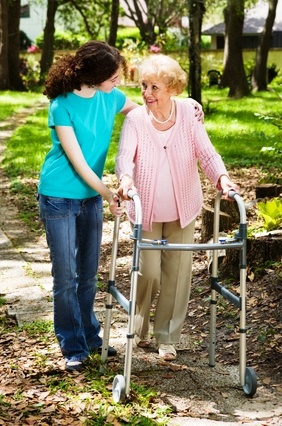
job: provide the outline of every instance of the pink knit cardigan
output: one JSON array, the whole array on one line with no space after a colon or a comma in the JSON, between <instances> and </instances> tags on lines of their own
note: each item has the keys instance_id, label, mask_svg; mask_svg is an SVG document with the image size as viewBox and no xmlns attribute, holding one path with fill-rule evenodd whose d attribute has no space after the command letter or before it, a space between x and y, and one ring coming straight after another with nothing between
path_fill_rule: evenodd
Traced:
<instances>
[{"instance_id":1,"label":"pink knit cardigan","mask_svg":"<svg viewBox=\"0 0 282 426\"><path fill-rule=\"evenodd\" d=\"M189 99L176 99L176 121L165 148L171 172L181 227L187 226L200 212L203 201L202 189L198 169L198 162L203 171L218 188L218 179L222 174L229 175L220 156L215 150L206 132L204 125L196 119L194 107ZM151 230L152 220L152 215L159 164L160 153L163 148L158 139L144 105L133 110L127 115L122 128L119 150L116 160L116 172L118 179L122 175L127 174L132 177L140 197L142 208L143 230ZM135 222L135 210L133 200L127 203L127 213L131 222ZM163 208L171 200L163 199Z\"/></svg>"}]
</instances>

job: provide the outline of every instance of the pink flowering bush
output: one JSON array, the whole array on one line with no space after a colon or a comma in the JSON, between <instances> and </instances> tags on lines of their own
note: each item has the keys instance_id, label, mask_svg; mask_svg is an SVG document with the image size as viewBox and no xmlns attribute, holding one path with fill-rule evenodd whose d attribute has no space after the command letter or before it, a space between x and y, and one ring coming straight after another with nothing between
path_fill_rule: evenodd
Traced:
<instances>
[{"instance_id":1,"label":"pink flowering bush","mask_svg":"<svg viewBox=\"0 0 282 426\"><path fill-rule=\"evenodd\" d=\"M34 53L32 54L38 53L40 52L40 48L34 45L33 45L29 47L28 46L27 52L30 53Z\"/></svg>"},{"instance_id":2,"label":"pink flowering bush","mask_svg":"<svg viewBox=\"0 0 282 426\"><path fill-rule=\"evenodd\" d=\"M159 53L161 52L161 48L159 46L155 45L151 45L149 50L150 50L151 53Z\"/></svg>"}]
</instances>

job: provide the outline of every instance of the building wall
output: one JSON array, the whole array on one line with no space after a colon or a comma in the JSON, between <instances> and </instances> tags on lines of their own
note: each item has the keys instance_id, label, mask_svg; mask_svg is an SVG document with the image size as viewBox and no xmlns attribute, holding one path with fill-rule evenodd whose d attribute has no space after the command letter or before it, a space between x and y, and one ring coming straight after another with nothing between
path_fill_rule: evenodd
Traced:
<instances>
[{"instance_id":1,"label":"building wall","mask_svg":"<svg viewBox=\"0 0 282 426\"><path fill-rule=\"evenodd\" d=\"M45 5L32 3L29 8L29 17L22 17L20 20L20 30L24 31L29 38L34 42L37 36L39 36L43 31L45 26L46 18L46 2L44 1ZM24 6L28 5L28 2L26 0L22 0L21 5Z\"/></svg>"}]
</instances>

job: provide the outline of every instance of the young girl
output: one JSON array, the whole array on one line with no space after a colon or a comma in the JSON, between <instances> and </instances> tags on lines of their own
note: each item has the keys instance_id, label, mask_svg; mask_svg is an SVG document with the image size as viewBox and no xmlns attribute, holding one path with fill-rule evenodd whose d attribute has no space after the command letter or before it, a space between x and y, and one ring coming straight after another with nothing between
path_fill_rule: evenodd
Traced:
<instances>
[{"instance_id":1,"label":"young girl","mask_svg":"<svg viewBox=\"0 0 282 426\"><path fill-rule=\"evenodd\" d=\"M97 286L97 271L99 262L103 217L103 198L107 200L111 213L118 216L123 212L123 206L118 204L118 197L101 181L115 117L118 112L125 114L137 106L115 87L120 83L120 76L125 60L116 49L101 41L89 41L77 50L76 55L64 55L53 64L46 79L44 94L51 100L48 121L48 125L51 130L52 147L45 159L41 172L38 192L40 217L44 225L52 263L54 310L54 328L62 353L65 358L67 370L82 370L84 362L92 351L101 351L102 340L99 335L100 325L93 310ZM115 348L108 347L108 355L116 355Z\"/></svg>"}]
</instances>

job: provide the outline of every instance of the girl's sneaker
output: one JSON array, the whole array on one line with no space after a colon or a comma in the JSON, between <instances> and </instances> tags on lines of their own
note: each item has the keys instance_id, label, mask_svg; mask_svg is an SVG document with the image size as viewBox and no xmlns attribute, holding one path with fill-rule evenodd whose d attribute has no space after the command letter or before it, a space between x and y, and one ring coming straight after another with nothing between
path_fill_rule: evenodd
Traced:
<instances>
[{"instance_id":1,"label":"girl's sneaker","mask_svg":"<svg viewBox=\"0 0 282 426\"><path fill-rule=\"evenodd\" d=\"M82 371L84 369L84 365L82 361L72 360L68 360L70 361L66 361L66 367L65 367L67 371Z\"/></svg>"}]
</instances>

